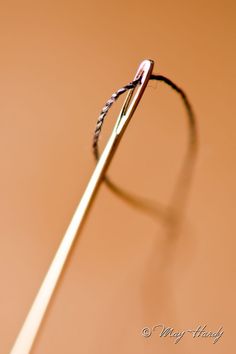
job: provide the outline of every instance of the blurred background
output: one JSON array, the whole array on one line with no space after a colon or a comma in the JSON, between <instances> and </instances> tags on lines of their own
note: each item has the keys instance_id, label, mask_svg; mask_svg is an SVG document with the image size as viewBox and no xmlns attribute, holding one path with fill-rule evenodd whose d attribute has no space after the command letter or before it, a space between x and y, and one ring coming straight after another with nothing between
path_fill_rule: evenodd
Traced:
<instances>
[{"instance_id":1,"label":"blurred background","mask_svg":"<svg viewBox=\"0 0 236 354\"><path fill-rule=\"evenodd\" d=\"M235 178L235 60L236 6L234 1L118 1L68 1L2 1L0 17L1 74L0 135L1 172L0 181L0 276L1 280L0 303L0 352L8 354L95 166L91 146L96 120L103 105L113 92L132 80L140 62L149 58L155 60L155 72L166 75L185 90L192 103L197 117L198 138L197 154L188 149L188 125L184 108L177 94L161 83L150 83L125 135L109 170L110 178L129 192L152 201L156 211L134 208L102 185L82 232L78 239L31 353L135 354L168 353L190 354L232 353L234 348L235 286ZM216 331L223 325L224 335L214 346L209 338L193 339L189 334L175 346L171 338L160 338L157 333L146 339L141 334L141 328L161 323L180 331L206 324L208 330ZM123 97L108 117L102 136L101 147L105 143L122 103Z\"/></svg>"}]
</instances>

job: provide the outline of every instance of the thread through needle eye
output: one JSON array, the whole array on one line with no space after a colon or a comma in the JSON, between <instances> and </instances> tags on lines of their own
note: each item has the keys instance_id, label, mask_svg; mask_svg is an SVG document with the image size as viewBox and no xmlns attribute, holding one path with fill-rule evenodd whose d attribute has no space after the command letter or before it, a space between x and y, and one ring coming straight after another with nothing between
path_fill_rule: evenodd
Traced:
<instances>
[{"instance_id":1,"label":"thread through needle eye","mask_svg":"<svg viewBox=\"0 0 236 354\"><path fill-rule=\"evenodd\" d=\"M168 222L173 218L173 212L172 208L162 206L156 202L133 194L114 183L106 174L104 177L104 181L111 191L135 208L148 213L151 216L153 216ZM151 80L162 82L173 89L180 97L184 105L187 114L188 122L189 144L190 150L187 151L190 155L185 161L181 177L188 174L189 164L191 155L193 158L197 145L197 141L196 120L192 106L184 91L171 80L163 75L151 74L150 79ZM138 79L120 89L112 95L103 108L99 116L93 138L93 152L97 162L99 159L99 152L98 143L102 128L105 118L116 99L125 92L138 84ZM179 187L174 190L178 191Z\"/></svg>"}]
</instances>

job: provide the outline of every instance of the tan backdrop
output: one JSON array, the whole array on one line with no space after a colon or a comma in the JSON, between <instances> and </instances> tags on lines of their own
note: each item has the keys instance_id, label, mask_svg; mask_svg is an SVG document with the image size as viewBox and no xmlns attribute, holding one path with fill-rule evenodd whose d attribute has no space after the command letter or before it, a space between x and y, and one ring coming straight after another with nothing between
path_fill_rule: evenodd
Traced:
<instances>
[{"instance_id":1,"label":"tan backdrop","mask_svg":"<svg viewBox=\"0 0 236 354\"><path fill-rule=\"evenodd\" d=\"M183 185L176 187L186 154L188 136L185 112L177 95L160 83L150 85L127 131L109 171L114 180L131 192L155 201L160 208L160 213L155 215L135 209L115 195L105 185L101 188L82 233L79 238L46 317L32 352L36 354L107 354L196 353L207 354L233 353L234 342L235 292L235 118L235 1L122 1L116 2L106 1L14 1L2 2L0 24L1 62L0 149L1 153L0 202L0 277L1 281L0 304L0 353L8 353L12 345L94 167L91 145L95 123L100 110L113 91L132 80L138 65L143 59L150 58L156 61L155 71L168 76L186 90L193 104L197 116L199 144L197 158L192 161ZM206 324L209 331L217 331L221 325L225 332L216 345L211 338L193 338L188 333L176 346L171 338L160 338L158 331L149 338L141 336L142 327L150 327L161 323L180 331ZM104 145L120 106L118 103L109 118L102 139ZM162 215L166 204L177 210L177 219L172 222ZM173 202L173 194L177 187L177 199Z\"/></svg>"}]
</instances>

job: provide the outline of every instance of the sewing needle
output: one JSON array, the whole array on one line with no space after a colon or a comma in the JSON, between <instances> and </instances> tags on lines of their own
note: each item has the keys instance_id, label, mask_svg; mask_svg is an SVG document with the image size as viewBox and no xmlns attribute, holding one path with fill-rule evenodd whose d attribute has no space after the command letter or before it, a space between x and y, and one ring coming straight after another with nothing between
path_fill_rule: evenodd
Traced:
<instances>
[{"instance_id":1,"label":"sewing needle","mask_svg":"<svg viewBox=\"0 0 236 354\"><path fill-rule=\"evenodd\" d=\"M87 213L110 162L115 152L119 142L142 96L152 73L154 62L150 60L144 60L140 65L135 76L134 80L140 79L140 83L137 87L133 100L134 89L129 91L114 128L103 152L97 164L79 204L74 214L45 277L19 333L10 354L29 354L38 332L44 316L57 284L64 267L66 261Z\"/></svg>"}]
</instances>

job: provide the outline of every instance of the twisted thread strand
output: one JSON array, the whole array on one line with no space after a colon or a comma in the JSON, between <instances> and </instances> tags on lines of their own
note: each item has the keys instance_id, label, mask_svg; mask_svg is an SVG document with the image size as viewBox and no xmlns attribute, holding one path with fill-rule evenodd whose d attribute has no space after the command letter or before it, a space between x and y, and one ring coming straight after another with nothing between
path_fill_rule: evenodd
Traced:
<instances>
[{"instance_id":1,"label":"twisted thread strand","mask_svg":"<svg viewBox=\"0 0 236 354\"><path fill-rule=\"evenodd\" d=\"M140 82L140 78L137 80L135 80L128 84L124 86L114 93L112 95L110 98L106 103L102 109L96 124L96 127L94 132L93 141L93 152L96 159L97 161L99 157L98 144L98 142L102 127L103 124L106 116L113 104L122 94L131 89L134 89Z\"/></svg>"}]
</instances>

